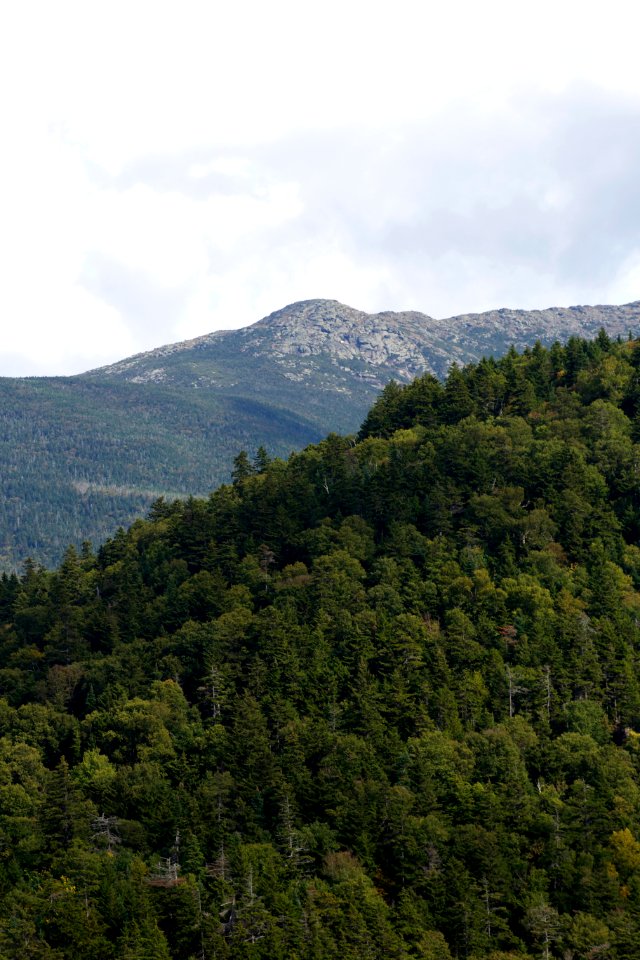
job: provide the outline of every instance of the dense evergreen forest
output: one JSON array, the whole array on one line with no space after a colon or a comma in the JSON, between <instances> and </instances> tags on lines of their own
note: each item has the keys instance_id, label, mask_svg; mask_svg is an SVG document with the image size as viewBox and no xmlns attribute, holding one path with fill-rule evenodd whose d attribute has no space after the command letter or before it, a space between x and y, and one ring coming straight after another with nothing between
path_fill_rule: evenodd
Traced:
<instances>
[{"instance_id":1,"label":"dense evergreen forest","mask_svg":"<svg viewBox=\"0 0 640 960\"><path fill-rule=\"evenodd\" d=\"M84 538L100 542L147 511L159 496L173 498L196 494L204 495L229 478L232 461L240 446L263 443L282 455L321 438L327 431L288 410L240 396L217 397L213 390L201 391L151 383L133 384L78 377L66 378L0 379L0 571L12 572L29 556L49 567L58 566L68 544L80 545Z\"/></svg>"},{"instance_id":2,"label":"dense evergreen forest","mask_svg":"<svg viewBox=\"0 0 640 960\"><path fill-rule=\"evenodd\" d=\"M371 410L357 438L333 436L284 460L238 454L233 481L204 500L156 501L149 516L93 551L69 549L57 570L47 572L28 561L22 574L0 578L0 959L41 960L259 960L513 960L527 958L635 960L640 956L640 343L610 341L603 333L593 342L576 340L451 370L444 385L428 375L405 387L390 383Z\"/></svg>"}]
</instances>

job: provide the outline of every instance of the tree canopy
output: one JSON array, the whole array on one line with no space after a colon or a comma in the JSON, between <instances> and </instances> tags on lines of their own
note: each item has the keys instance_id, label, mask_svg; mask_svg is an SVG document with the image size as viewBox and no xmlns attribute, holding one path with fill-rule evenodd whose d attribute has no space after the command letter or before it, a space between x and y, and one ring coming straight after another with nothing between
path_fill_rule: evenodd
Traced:
<instances>
[{"instance_id":1,"label":"tree canopy","mask_svg":"<svg viewBox=\"0 0 640 960\"><path fill-rule=\"evenodd\" d=\"M444 385L428 375L405 387L388 385L355 438L332 435L283 462L261 449L237 455L233 481L205 499L156 500L149 514L93 551L68 549L58 569L48 571L28 561L21 574L0 577L0 958L97 958L232 958L491 960L541 957L633 960L640 954L640 486L640 345L597 337L452 369Z\"/></svg>"}]
</instances>

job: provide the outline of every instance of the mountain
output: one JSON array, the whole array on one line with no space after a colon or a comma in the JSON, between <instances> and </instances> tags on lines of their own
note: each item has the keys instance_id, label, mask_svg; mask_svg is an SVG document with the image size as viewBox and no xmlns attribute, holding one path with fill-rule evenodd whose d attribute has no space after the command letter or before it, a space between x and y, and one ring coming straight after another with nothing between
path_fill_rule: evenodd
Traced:
<instances>
[{"instance_id":1,"label":"mountain","mask_svg":"<svg viewBox=\"0 0 640 960\"><path fill-rule=\"evenodd\" d=\"M370 405L372 392L394 378L405 383L427 370L442 379L453 361L463 365L489 355L501 356L512 345L521 350L539 339L544 346L571 336L594 337L602 326L611 337L625 336L640 329L640 301L621 306L583 306L532 311L502 309L479 314L468 314L438 320L419 312L383 312L371 315L331 300L312 300L291 304L248 327L232 331L221 331L186 342L165 346L86 374L94 379L115 378L134 383L159 383L225 392L246 391L269 400L299 398L299 384L321 392L306 398L310 416L325 424L328 415L345 418L344 428L331 424L330 429L353 430ZM359 410L345 411L344 397ZM343 395L333 408L330 402L335 393Z\"/></svg>"},{"instance_id":2,"label":"mountain","mask_svg":"<svg viewBox=\"0 0 640 960\"><path fill-rule=\"evenodd\" d=\"M535 960L636 960L640 954L640 415L640 342L598 336L454 369L444 384L427 373L404 387L387 386L368 414L358 438L332 435L282 461L262 462L206 498L162 503L93 552L68 550L59 568L0 577L0 955L3 959L84 960Z\"/></svg>"},{"instance_id":3,"label":"mountain","mask_svg":"<svg viewBox=\"0 0 640 960\"><path fill-rule=\"evenodd\" d=\"M614 337L640 331L640 301L624 306L577 307L539 311L501 311L437 320L417 312L366 314L331 300L313 300L291 305L244 329L215 333L182 343L167 346L73 378L0 378L0 568L15 569L28 555L48 565L58 560L68 542L99 541L147 510L155 498L205 494L230 477L233 459L243 447L252 454L263 443L272 456L285 456L331 431L348 433L356 431L379 390L392 378L403 383L428 370L443 378L452 360L462 365L489 353L501 356L513 342L518 348L540 339L544 344L576 334L593 336L602 325Z\"/></svg>"}]
</instances>

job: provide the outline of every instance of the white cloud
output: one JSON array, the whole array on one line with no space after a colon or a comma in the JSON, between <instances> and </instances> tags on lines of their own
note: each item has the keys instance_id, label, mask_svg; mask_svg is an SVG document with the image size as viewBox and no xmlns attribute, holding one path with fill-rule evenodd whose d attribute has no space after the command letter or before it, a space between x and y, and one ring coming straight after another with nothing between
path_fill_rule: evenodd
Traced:
<instances>
[{"instance_id":1,"label":"white cloud","mask_svg":"<svg viewBox=\"0 0 640 960\"><path fill-rule=\"evenodd\" d=\"M609 295L608 300L615 303L629 302L640 299L640 248L636 248L624 260L612 280L608 291Z\"/></svg>"},{"instance_id":2,"label":"white cloud","mask_svg":"<svg viewBox=\"0 0 640 960\"><path fill-rule=\"evenodd\" d=\"M137 185L125 191L105 190L95 197L93 212L95 219L92 233L96 252L126 264L133 271L139 271L152 277L163 286L172 287L185 283L206 269L206 255L198 229L202 216L202 211L195 202L181 194L169 191L160 193L145 185Z\"/></svg>"},{"instance_id":3,"label":"white cloud","mask_svg":"<svg viewBox=\"0 0 640 960\"><path fill-rule=\"evenodd\" d=\"M7 7L0 24L0 84L9 93L0 107L4 146L0 156L1 372L71 372L176 338L253 321L295 298L333 296L367 309L411 307L442 315L500 305L533 306L593 300L638 298L637 246L640 76L635 49L640 13L631 1L518 4L505 0L451 2L332 0L310 5L286 0L235 3L59 0L25 2Z\"/></svg>"}]
</instances>

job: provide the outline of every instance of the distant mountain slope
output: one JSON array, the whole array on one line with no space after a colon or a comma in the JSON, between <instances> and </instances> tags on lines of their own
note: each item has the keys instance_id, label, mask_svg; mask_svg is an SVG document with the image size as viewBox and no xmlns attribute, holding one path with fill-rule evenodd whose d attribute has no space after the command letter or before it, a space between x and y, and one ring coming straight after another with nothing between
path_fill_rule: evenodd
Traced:
<instances>
[{"instance_id":1,"label":"distant mountain slope","mask_svg":"<svg viewBox=\"0 0 640 960\"><path fill-rule=\"evenodd\" d=\"M331 389L341 382L350 387L353 378L381 388L391 375L400 380L409 380L427 370L442 378L453 360L463 365L488 354L503 354L512 344L521 349L539 340L545 345L574 335L590 338L603 326L611 336L626 336L640 327L640 301L620 306L579 306L530 311L505 309L440 319L415 311L368 314L332 300L310 300L292 304L241 330L220 331L189 341L165 346L88 373L97 378L116 376L134 382L166 382L227 388L237 385L237 378L250 364L266 360L273 374L279 367L283 376L293 382L311 381L315 372L334 375L326 383Z\"/></svg>"},{"instance_id":2,"label":"distant mountain slope","mask_svg":"<svg viewBox=\"0 0 640 960\"><path fill-rule=\"evenodd\" d=\"M331 431L356 431L380 389L392 378L405 383L426 370L442 377L453 360L462 365L486 354L502 355L512 343L521 348L539 339L545 344L574 335L594 336L602 325L613 336L640 333L640 302L619 306L555 308L541 311L502 310L438 320L417 312L367 314L332 300L313 300L292 304L241 330L216 332L187 342L169 345L72 378L0 378L0 568L13 568L29 555L47 564L56 562L67 543L102 539L146 511L156 497L206 493L229 477L233 458L242 447L252 452L263 443L272 455L284 456Z\"/></svg>"},{"instance_id":3,"label":"distant mountain slope","mask_svg":"<svg viewBox=\"0 0 640 960\"><path fill-rule=\"evenodd\" d=\"M327 430L352 431L357 427L379 389L391 378L407 381L428 369L446 370L445 346L432 334L433 319L421 313L389 313L369 315L333 301L313 300L289 306L242 330L218 332L186 342L166 346L88 373L82 379L163 385L230 396L250 396L267 404L303 412L323 433Z\"/></svg>"}]
</instances>

